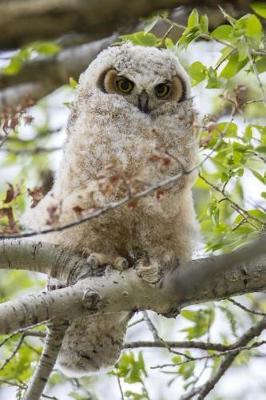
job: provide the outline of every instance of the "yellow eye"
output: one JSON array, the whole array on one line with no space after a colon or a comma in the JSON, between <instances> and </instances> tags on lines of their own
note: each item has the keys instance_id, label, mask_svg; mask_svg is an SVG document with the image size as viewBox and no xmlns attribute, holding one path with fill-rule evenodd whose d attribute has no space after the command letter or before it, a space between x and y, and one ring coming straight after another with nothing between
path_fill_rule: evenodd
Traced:
<instances>
[{"instance_id":1,"label":"yellow eye","mask_svg":"<svg viewBox=\"0 0 266 400\"><path fill-rule=\"evenodd\" d=\"M170 85L167 83L163 83L156 85L154 89L155 91L155 95L159 98L163 98L167 97L170 91Z\"/></svg>"},{"instance_id":2,"label":"yellow eye","mask_svg":"<svg viewBox=\"0 0 266 400\"><path fill-rule=\"evenodd\" d=\"M117 90L122 93L127 94L128 94L132 91L134 87L134 83L128 79L124 77L118 77L115 82Z\"/></svg>"}]
</instances>

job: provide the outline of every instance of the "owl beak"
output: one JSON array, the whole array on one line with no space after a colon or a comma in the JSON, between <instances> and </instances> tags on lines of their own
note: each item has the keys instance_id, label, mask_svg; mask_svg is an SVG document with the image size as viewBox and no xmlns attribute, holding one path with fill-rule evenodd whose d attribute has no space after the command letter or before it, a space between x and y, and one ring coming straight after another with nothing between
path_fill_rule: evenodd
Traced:
<instances>
[{"instance_id":1,"label":"owl beak","mask_svg":"<svg viewBox=\"0 0 266 400\"><path fill-rule=\"evenodd\" d=\"M148 107L149 98L148 94L144 91L138 96L138 106L139 110L145 113L149 113L149 105Z\"/></svg>"}]
</instances>

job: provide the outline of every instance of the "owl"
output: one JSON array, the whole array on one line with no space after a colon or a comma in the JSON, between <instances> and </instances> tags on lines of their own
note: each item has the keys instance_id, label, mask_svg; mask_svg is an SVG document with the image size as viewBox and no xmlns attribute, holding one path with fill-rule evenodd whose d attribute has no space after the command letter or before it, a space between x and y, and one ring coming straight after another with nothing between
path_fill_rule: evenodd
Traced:
<instances>
[{"instance_id":1,"label":"owl","mask_svg":"<svg viewBox=\"0 0 266 400\"><path fill-rule=\"evenodd\" d=\"M25 220L30 222L29 226L35 230L70 223L94 210L154 185L162 180L180 173L180 178L176 184L163 187L150 194L101 215L97 218L64 231L43 236L41 240L59 244L67 249L89 258L96 268L109 263L116 268L130 268L137 264L140 275L151 284L168 269L190 259L197 234L197 225L193 205L191 188L195 178L195 172L190 171L196 165L198 146L195 125L196 116L191 99L189 78L173 52L165 49L137 46L126 43L103 50L81 76L67 125L67 137L60 166L51 190L38 205L27 213ZM59 355L59 364L68 375L79 376L109 368L116 362L120 354L130 314L125 312L91 315L71 320Z\"/></svg>"}]
</instances>

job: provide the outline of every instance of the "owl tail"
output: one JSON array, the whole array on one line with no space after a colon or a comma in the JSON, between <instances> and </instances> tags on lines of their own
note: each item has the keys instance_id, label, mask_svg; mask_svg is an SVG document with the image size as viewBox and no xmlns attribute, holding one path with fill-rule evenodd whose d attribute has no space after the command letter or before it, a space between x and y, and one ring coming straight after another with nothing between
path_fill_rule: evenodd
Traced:
<instances>
[{"instance_id":1,"label":"owl tail","mask_svg":"<svg viewBox=\"0 0 266 400\"><path fill-rule=\"evenodd\" d=\"M133 313L120 312L122 313L111 313L95 316L91 315L73 320L66 332L58 359L60 367L67 376L78 377L97 372L100 370L105 370L112 367L119 358L123 344L128 322Z\"/></svg>"}]
</instances>

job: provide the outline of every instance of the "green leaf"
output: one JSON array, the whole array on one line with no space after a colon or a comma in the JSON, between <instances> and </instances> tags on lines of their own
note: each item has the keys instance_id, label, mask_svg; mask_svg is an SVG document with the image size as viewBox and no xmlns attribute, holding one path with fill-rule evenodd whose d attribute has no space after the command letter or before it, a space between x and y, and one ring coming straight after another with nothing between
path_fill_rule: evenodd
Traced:
<instances>
[{"instance_id":1,"label":"green leaf","mask_svg":"<svg viewBox=\"0 0 266 400\"><path fill-rule=\"evenodd\" d=\"M222 82L220 82L217 76L217 72L213 67L209 67L208 72L208 82L206 87L210 89L214 88L218 88L222 87Z\"/></svg>"},{"instance_id":2,"label":"green leaf","mask_svg":"<svg viewBox=\"0 0 266 400\"><path fill-rule=\"evenodd\" d=\"M53 55L57 54L60 50L60 46L53 42L35 42L31 44L32 50L34 50L38 52L39 54L48 55Z\"/></svg>"},{"instance_id":3,"label":"green leaf","mask_svg":"<svg viewBox=\"0 0 266 400\"><path fill-rule=\"evenodd\" d=\"M255 170L251 168L250 169L250 170L252 173L261 183L266 184L266 177L262 175L258 172Z\"/></svg>"},{"instance_id":4,"label":"green leaf","mask_svg":"<svg viewBox=\"0 0 266 400\"><path fill-rule=\"evenodd\" d=\"M71 392L67 394L69 395L69 396L75 400L85 400L85 397L76 392Z\"/></svg>"},{"instance_id":5,"label":"green leaf","mask_svg":"<svg viewBox=\"0 0 266 400\"><path fill-rule=\"evenodd\" d=\"M208 32L208 16L205 14L200 17L200 24L201 32L204 34L208 34L209 30Z\"/></svg>"},{"instance_id":6,"label":"green leaf","mask_svg":"<svg viewBox=\"0 0 266 400\"><path fill-rule=\"evenodd\" d=\"M8 75L13 75L17 73L21 68L24 63L29 59L31 52L28 48L24 48L20 50L12 57L11 58L8 65L1 69L1 72Z\"/></svg>"},{"instance_id":7,"label":"green leaf","mask_svg":"<svg viewBox=\"0 0 266 400\"><path fill-rule=\"evenodd\" d=\"M195 85L204 80L205 78L206 80L207 73L207 69L205 65L198 61L197 61L190 65L188 72L190 76L192 79L192 84Z\"/></svg>"},{"instance_id":8,"label":"green leaf","mask_svg":"<svg viewBox=\"0 0 266 400\"><path fill-rule=\"evenodd\" d=\"M177 355L173 356L171 360L174 364L178 364L182 361L182 357L180 355Z\"/></svg>"},{"instance_id":9,"label":"green leaf","mask_svg":"<svg viewBox=\"0 0 266 400\"><path fill-rule=\"evenodd\" d=\"M227 137L236 137L238 132L238 128L237 124L236 124L232 122L221 122L216 125L216 128L220 134L222 133Z\"/></svg>"},{"instance_id":10,"label":"green leaf","mask_svg":"<svg viewBox=\"0 0 266 400\"><path fill-rule=\"evenodd\" d=\"M211 33L211 37L212 37L215 39L231 42L232 38L233 27L229 25L220 25Z\"/></svg>"},{"instance_id":11,"label":"green leaf","mask_svg":"<svg viewBox=\"0 0 266 400\"><path fill-rule=\"evenodd\" d=\"M8 75L12 75L17 73L22 67L25 62L31 59L35 51L39 54L49 56L54 55L59 52L60 46L52 42L33 42L19 50L10 60L9 64L6 67L2 68L2 72Z\"/></svg>"},{"instance_id":12,"label":"green leaf","mask_svg":"<svg viewBox=\"0 0 266 400\"><path fill-rule=\"evenodd\" d=\"M248 58L243 59L245 60L239 61L239 57L238 53L235 53L230 56L226 65L223 69L220 74L220 77L228 79L234 77L240 70L244 68L248 61Z\"/></svg>"},{"instance_id":13,"label":"green leaf","mask_svg":"<svg viewBox=\"0 0 266 400\"><path fill-rule=\"evenodd\" d=\"M262 36L262 26L260 20L253 14L249 14L245 15L236 22L236 29L240 30L244 34L248 37L260 39Z\"/></svg>"},{"instance_id":14,"label":"green leaf","mask_svg":"<svg viewBox=\"0 0 266 400\"><path fill-rule=\"evenodd\" d=\"M238 47L238 59L240 63L249 57L249 47L247 42L244 38L240 38L242 39L238 41L237 49Z\"/></svg>"},{"instance_id":15,"label":"green leaf","mask_svg":"<svg viewBox=\"0 0 266 400\"><path fill-rule=\"evenodd\" d=\"M190 378L193 375L196 364L195 361L190 361L186 363L185 363L179 367L178 372L178 374L182 376L184 380L186 380ZM186 354L189 356L190 356L190 352L186 351L185 354Z\"/></svg>"},{"instance_id":16,"label":"green leaf","mask_svg":"<svg viewBox=\"0 0 266 400\"><path fill-rule=\"evenodd\" d=\"M266 6L265 2L257 1L252 3L251 2L250 7L260 16L266 18Z\"/></svg>"},{"instance_id":17,"label":"green leaf","mask_svg":"<svg viewBox=\"0 0 266 400\"><path fill-rule=\"evenodd\" d=\"M199 25L199 15L197 9L193 9L188 18L187 25L188 28L192 28L198 25Z\"/></svg>"},{"instance_id":18,"label":"green leaf","mask_svg":"<svg viewBox=\"0 0 266 400\"><path fill-rule=\"evenodd\" d=\"M119 36L124 41L130 41L132 44L137 45L150 47L148 46L156 46L160 41L154 34L150 33L146 33L142 31L131 34Z\"/></svg>"},{"instance_id":19,"label":"green leaf","mask_svg":"<svg viewBox=\"0 0 266 400\"><path fill-rule=\"evenodd\" d=\"M236 337L237 337L237 322L235 314L231 311L229 304L227 306L227 304L225 301L223 306L223 304L218 305L219 309L224 313L229 323L231 330L232 334ZM236 222L239 223L239 222L240 221Z\"/></svg>"},{"instance_id":20,"label":"green leaf","mask_svg":"<svg viewBox=\"0 0 266 400\"><path fill-rule=\"evenodd\" d=\"M144 360L142 352L135 356L134 352L127 352L122 355L116 367L112 372L112 374L120 377L124 378L125 382L130 383L135 383L142 382L143 377L148 375L146 371Z\"/></svg>"},{"instance_id":21,"label":"green leaf","mask_svg":"<svg viewBox=\"0 0 266 400\"><path fill-rule=\"evenodd\" d=\"M198 317L198 311L186 310L182 310L180 314L181 314L181 316L191 321L197 321Z\"/></svg>"},{"instance_id":22,"label":"green leaf","mask_svg":"<svg viewBox=\"0 0 266 400\"><path fill-rule=\"evenodd\" d=\"M257 146L255 149L255 151L261 153L266 154L266 145L260 145L262 146Z\"/></svg>"},{"instance_id":23,"label":"green leaf","mask_svg":"<svg viewBox=\"0 0 266 400\"><path fill-rule=\"evenodd\" d=\"M182 329L182 331L187 332L187 336L189 340L196 338L198 338L206 334L214 321L215 314L213 308L209 308L207 309L202 309L194 311L190 310L183 310L181 313L182 316L187 319L191 321L193 321L193 325L186 328Z\"/></svg>"},{"instance_id":24,"label":"green leaf","mask_svg":"<svg viewBox=\"0 0 266 400\"><path fill-rule=\"evenodd\" d=\"M200 35L200 33L199 26L197 26L190 28L186 28L182 35L178 41L178 45L185 48L192 42L197 39Z\"/></svg>"},{"instance_id":25,"label":"green leaf","mask_svg":"<svg viewBox=\"0 0 266 400\"><path fill-rule=\"evenodd\" d=\"M172 51L174 53L176 53L177 49L176 46L171 38L165 38L164 41L164 46L168 49Z\"/></svg>"},{"instance_id":26,"label":"green leaf","mask_svg":"<svg viewBox=\"0 0 266 400\"><path fill-rule=\"evenodd\" d=\"M256 60L255 64L256 64L257 71L260 73L262 73L266 71L266 56L262 57Z\"/></svg>"},{"instance_id":27,"label":"green leaf","mask_svg":"<svg viewBox=\"0 0 266 400\"><path fill-rule=\"evenodd\" d=\"M69 80L69 84L72 89L76 89L78 85L78 82L72 77L70 77Z\"/></svg>"}]
</instances>

